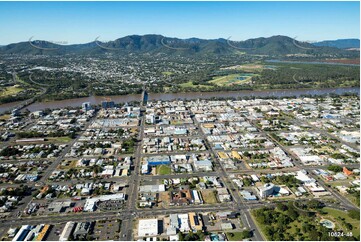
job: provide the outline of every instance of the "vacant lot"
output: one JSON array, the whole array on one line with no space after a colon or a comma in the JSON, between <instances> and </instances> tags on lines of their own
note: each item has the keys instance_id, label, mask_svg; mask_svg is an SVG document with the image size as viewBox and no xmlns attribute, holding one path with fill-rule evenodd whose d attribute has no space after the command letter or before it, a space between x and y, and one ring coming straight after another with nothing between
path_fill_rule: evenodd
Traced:
<instances>
[{"instance_id":1,"label":"vacant lot","mask_svg":"<svg viewBox=\"0 0 361 242\"><path fill-rule=\"evenodd\" d=\"M76 160L70 161L71 160L67 161L63 161L60 165L59 163L59 166L56 168L65 170L73 168L77 168L76 165L78 161ZM77 167L80 168L82 167Z\"/></svg>"},{"instance_id":2,"label":"vacant lot","mask_svg":"<svg viewBox=\"0 0 361 242\"><path fill-rule=\"evenodd\" d=\"M156 168L157 170L156 174L157 173L159 175L166 175L171 174L171 168L169 166L165 165L161 165Z\"/></svg>"},{"instance_id":3,"label":"vacant lot","mask_svg":"<svg viewBox=\"0 0 361 242\"><path fill-rule=\"evenodd\" d=\"M159 192L158 208L159 207L168 208L169 206L170 196L169 192Z\"/></svg>"},{"instance_id":4,"label":"vacant lot","mask_svg":"<svg viewBox=\"0 0 361 242\"><path fill-rule=\"evenodd\" d=\"M214 193L214 190L201 190L202 198L203 196L204 203L209 204L214 204L218 202L216 197Z\"/></svg>"},{"instance_id":5,"label":"vacant lot","mask_svg":"<svg viewBox=\"0 0 361 242\"><path fill-rule=\"evenodd\" d=\"M8 120L11 116L9 114L5 114L0 116L0 120Z\"/></svg>"}]
</instances>

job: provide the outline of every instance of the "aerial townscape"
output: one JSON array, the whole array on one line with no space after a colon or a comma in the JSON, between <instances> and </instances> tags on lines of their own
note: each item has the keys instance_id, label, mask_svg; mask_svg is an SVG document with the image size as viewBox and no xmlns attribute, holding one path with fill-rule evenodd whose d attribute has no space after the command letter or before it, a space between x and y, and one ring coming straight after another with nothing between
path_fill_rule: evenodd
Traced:
<instances>
[{"instance_id":1,"label":"aerial townscape","mask_svg":"<svg viewBox=\"0 0 361 242\"><path fill-rule=\"evenodd\" d=\"M356 38L307 42L279 34L240 41L223 38L173 38L157 34L128 35L108 42L98 37L83 44L31 39L11 42L0 47L0 241L271 241L360 241L360 41ZM149 4L165 10L175 4L199 11L190 3L129 3L69 2L61 6L56 3L19 3L34 15L43 6L50 11L68 11L93 4L106 13L112 13L106 6L119 10L123 6L133 10L131 4ZM360 11L354 19L343 3L323 2L324 6L334 6L325 12L339 11L338 5L345 7L345 17L359 21ZM226 17L226 7L252 6L251 2L219 3L221 15ZM20 13L12 3L0 2L0 8L7 7L16 15ZM213 11L214 3L192 3ZM311 6L316 3L288 3ZM355 2L352 9L360 4Z\"/></svg>"}]
</instances>

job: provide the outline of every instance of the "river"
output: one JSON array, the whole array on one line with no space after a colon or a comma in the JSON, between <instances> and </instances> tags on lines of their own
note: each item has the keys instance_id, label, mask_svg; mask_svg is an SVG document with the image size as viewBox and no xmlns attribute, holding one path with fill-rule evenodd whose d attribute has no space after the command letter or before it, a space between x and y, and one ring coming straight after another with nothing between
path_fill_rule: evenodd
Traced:
<instances>
[{"instance_id":1,"label":"river","mask_svg":"<svg viewBox=\"0 0 361 242\"><path fill-rule=\"evenodd\" d=\"M149 100L175 100L177 99L188 100L200 98L202 99L217 98L235 98L255 96L256 97L267 97L271 96L280 97L290 96L313 95L337 94L354 93L360 95L360 87L353 87L349 88L335 88L313 89L282 90L249 91L243 91L199 92L175 93L149 93ZM105 98L101 96L92 96L88 97L63 100L59 101L39 102L26 106L31 112L48 108L52 109L68 107L79 107L84 102L89 102L93 105L100 104ZM131 94L127 95L108 96L116 103L122 103L141 100L141 94ZM19 102L15 103L11 103L0 105L0 113L13 109Z\"/></svg>"},{"instance_id":2,"label":"river","mask_svg":"<svg viewBox=\"0 0 361 242\"><path fill-rule=\"evenodd\" d=\"M358 64L351 64L345 63L329 62L311 61L295 61L277 60L267 60L264 62L269 63L274 63L297 64L314 64L331 65L348 66L356 66L354 67L361 66Z\"/></svg>"}]
</instances>

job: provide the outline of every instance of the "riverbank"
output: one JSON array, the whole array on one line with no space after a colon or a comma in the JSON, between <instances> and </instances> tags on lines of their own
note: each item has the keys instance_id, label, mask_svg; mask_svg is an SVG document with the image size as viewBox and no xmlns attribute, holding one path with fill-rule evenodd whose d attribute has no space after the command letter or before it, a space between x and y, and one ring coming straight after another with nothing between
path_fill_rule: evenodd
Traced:
<instances>
[{"instance_id":1,"label":"riverbank","mask_svg":"<svg viewBox=\"0 0 361 242\"><path fill-rule=\"evenodd\" d=\"M304 95L320 95L335 94L340 95L348 93L352 93L360 95L360 87L348 87L346 88L328 88L316 89L278 90L241 91L201 92L170 93L149 93L149 100L152 101L162 100L167 101L180 99L181 100L191 100L201 98L201 99L220 98L231 98L254 97L276 97L280 98L285 97L294 96L298 97ZM43 110L47 108L51 109L69 107L79 107L84 102L89 102L93 105L99 104L106 99L104 96L91 96L82 98L68 99L59 101L39 102L33 103L26 107L26 108L31 111ZM108 96L116 103L123 103L137 101L141 101L141 94L130 94L126 95ZM11 103L0 105L0 114L16 108L19 102Z\"/></svg>"}]
</instances>

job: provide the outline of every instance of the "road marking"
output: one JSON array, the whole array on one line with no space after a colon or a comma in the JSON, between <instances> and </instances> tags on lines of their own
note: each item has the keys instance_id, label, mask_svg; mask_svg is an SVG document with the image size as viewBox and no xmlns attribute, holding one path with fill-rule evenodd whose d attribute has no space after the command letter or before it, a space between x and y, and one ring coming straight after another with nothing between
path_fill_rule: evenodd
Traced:
<instances>
[{"instance_id":1,"label":"road marking","mask_svg":"<svg viewBox=\"0 0 361 242\"><path fill-rule=\"evenodd\" d=\"M251 226L248 220L248 218L246 214L244 214L248 225L249 227L250 229L251 227Z\"/></svg>"}]
</instances>

